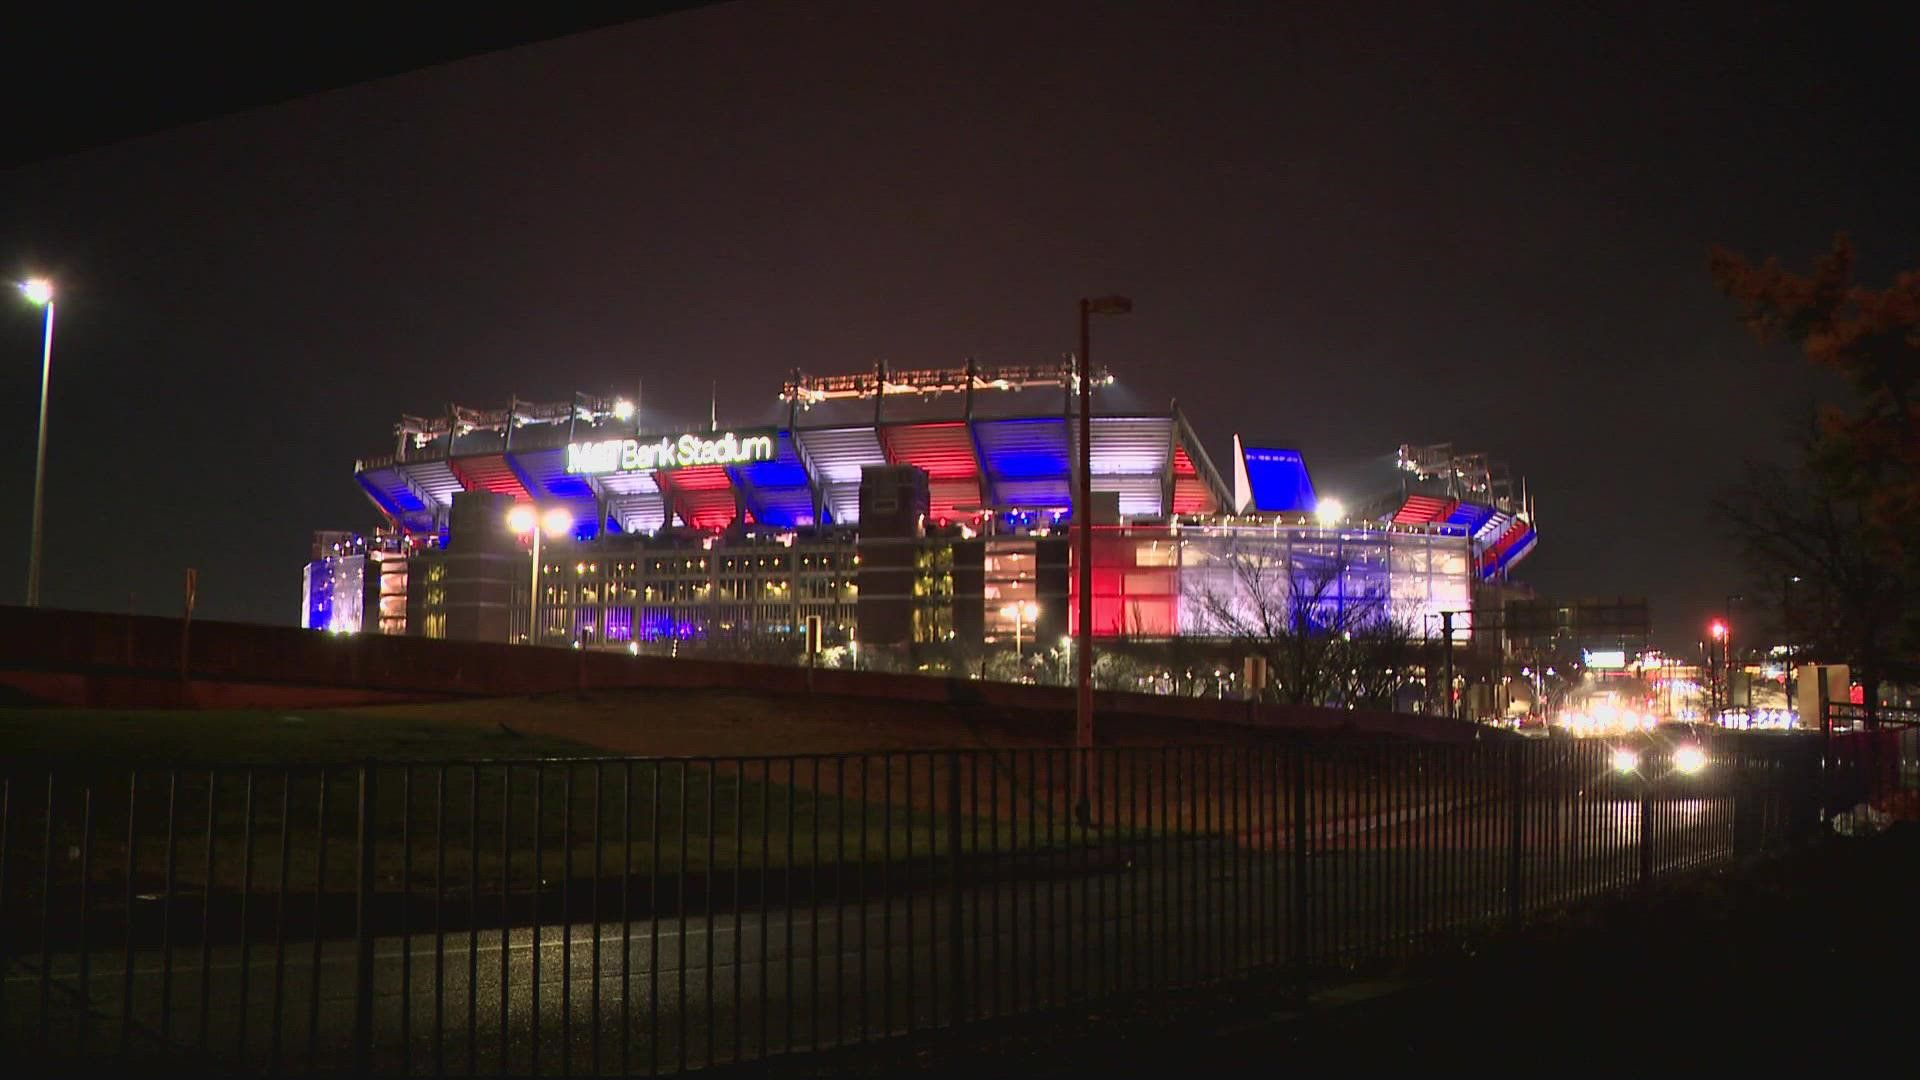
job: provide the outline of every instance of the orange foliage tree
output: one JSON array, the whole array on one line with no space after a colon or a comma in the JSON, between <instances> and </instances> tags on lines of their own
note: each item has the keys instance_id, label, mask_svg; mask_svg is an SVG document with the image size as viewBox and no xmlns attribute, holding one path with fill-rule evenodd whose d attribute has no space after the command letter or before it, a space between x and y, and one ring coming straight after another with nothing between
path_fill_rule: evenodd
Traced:
<instances>
[{"instance_id":1,"label":"orange foliage tree","mask_svg":"<svg viewBox=\"0 0 1920 1080\"><path fill-rule=\"evenodd\" d=\"M1843 233L1807 275L1789 271L1775 257L1758 264L1721 247L1711 252L1710 269L1718 285L1739 306L1739 317L1764 342L1793 342L1814 364L1842 375L1854 393L1849 407L1825 409L1806 461L1806 484L1746 485L1740 498L1721 501L1748 531L1741 538L1757 571L1769 575L1821 570L1810 548L1823 545L1829 561L1850 569L1810 583L1818 593L1801 610L1829 612L1833 623L1813 636L1842 644L1841 657L1861 667L1871 703L1879 675L1909 676L1920 631L1920 615L1909 601L1920 586L1920 271L1903 271L1883 290L1857 283L1853 245ZM1773 558L1755 558L1756 533L1778 532ZM1844 598L1848 592L1860 595L1858 606Z\"/></svg>"}]
</instances>

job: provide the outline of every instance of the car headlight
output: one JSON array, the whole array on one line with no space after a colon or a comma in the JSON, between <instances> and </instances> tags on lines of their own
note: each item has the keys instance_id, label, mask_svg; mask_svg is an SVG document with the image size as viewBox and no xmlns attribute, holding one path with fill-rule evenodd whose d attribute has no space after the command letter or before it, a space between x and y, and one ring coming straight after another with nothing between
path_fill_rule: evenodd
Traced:
<instances>
[{"instance_id":1,"label":"car headlight","mask_svg":"<svg viewBox=\"0 0 1920 1080\"><path fill-rule=\"evenodd\" d=\"M1689 775L1697 773L1706 767L1708 760L1704 751L1700 747L1688 745L1678 748L1673 755L1673 766L1678 772Z\"/></svg>"},{"instance_id":2,"label":"car headlight","mask_svg":"<svg viewBox=\"0 0 1920 1080\"><path fill-rule=\"evenodd\" d=\"M1632 749L1624 747L1619 747L1612 750L1611 761L1614 770L1621 773L1628 773L1638 770L1640 763L1640 758L1638 753Z\"/></svg>"}]
</instances>

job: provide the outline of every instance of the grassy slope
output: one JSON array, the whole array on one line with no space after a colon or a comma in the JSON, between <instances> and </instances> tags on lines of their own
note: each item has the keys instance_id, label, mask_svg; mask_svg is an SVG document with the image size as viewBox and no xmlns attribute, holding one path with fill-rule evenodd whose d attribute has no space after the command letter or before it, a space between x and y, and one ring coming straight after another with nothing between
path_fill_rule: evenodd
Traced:
<instances>
[{"instance_id":1,"label":"grassy slope","mask_svg":"<svg viewBox=\"0 0 1920 1080\"><path fill-rule=\"evenodd\" d=\"M237 710L194 712L168 710L0 709L0 756L189 763L451 760L601 753L642 756L714 756L914 749L1059 746L1071 741L1072 716L1064 711L1029 711L756 692L659 689L324 710ZM1254 733L1224 725L1198 725L1134 716L1102 716L1100 743L1133 745L1255 741Z\"/></svg>"},{"instance_id":2,"label":"grassy slope","mask_svg":"<svg viewBox=\"0 0 1920 1080\"><path fill-rule=\"evenodd\" d=\"M60 762L100 761L163 764L286 763L347 762L373 758L390 761L584 753L588 748L562 739L504 732L495 725L460 718L443 705L440 712L401 716L379 715L367 710L228 710L197 712L165 710L0 709L0 759L32 758Z\"/></svg>"},{"instance_id":3,"label":"grassy slope","mask_svg":"<svg viewBox=\"0 0 1920 1080\"><path fill-rule=\"evenodd\" d=\"M619 754L680 756L842 752L942 748L1014 748L1068 745L1072 740L1071 712L881 701L820 695L783 695L755 692L657 689L491 700L458 704L379 706L359 711L365 715L404 720L448 718L454 722L560 740ZM1255 733L1225 725L1198 725L1139 716L1102 716L1099 742L1116 745L1256 741Z\"/></svg>"}]
</instances>

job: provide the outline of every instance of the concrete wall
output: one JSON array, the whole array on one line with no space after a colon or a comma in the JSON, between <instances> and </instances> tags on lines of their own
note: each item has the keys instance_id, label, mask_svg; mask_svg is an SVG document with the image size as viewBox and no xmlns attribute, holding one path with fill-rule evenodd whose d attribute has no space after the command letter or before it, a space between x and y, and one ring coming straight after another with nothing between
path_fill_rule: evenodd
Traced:
<instances>
[{"instance_id":1,"label":"concrete wall","mask_svg":"<svg viewBox=\"0 0 1920 1080\"><path fill-rule=\"evenodd\" d=\"M103 707L312 707L628 688L753 689L779 693L815 693L910 702L975 704L995 708L1072 710L1071 689L934 677L824 669L813 672L794 667L371 635L336 635L290 628L195 620L187 637L183 679L181 622L177 619L0 606L0 688L11 697L59 705ZM1445 741L1471 739L1479 729L1436 717L1215 701L1208 699L1102 692L1095 695L1097 711L1294 729L1353 730Z\"/></svg>"}]
</instances>

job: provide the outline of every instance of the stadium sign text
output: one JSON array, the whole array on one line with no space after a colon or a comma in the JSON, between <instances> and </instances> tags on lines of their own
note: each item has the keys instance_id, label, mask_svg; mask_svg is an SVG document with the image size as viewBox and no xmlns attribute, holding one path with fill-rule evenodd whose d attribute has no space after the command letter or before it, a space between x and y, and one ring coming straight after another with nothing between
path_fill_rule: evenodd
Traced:
<instances>
[{"instance_id":1,"label":"stadium sign text","mask_svg":"<svg viewBox=\"0 0 1920 1080\"><path fill-rule=\"evenodd\" d=\"M612 439L568 444L567 453L567 473L594 475L621 472L673 469L698 465L734 465L775 460L775 438L767 434L738 435L728 432L711 438L690 433L645 442L634 439Z\"/></svg>"}]
</instances>

